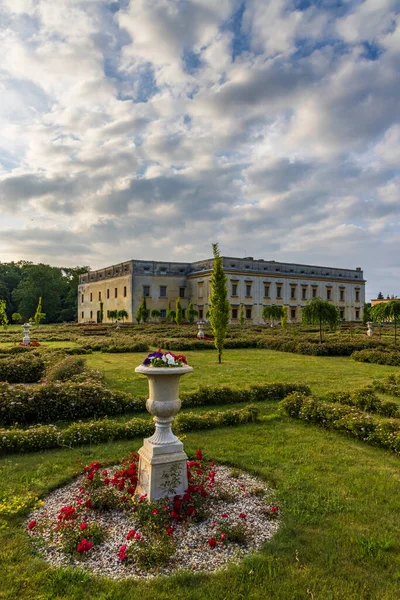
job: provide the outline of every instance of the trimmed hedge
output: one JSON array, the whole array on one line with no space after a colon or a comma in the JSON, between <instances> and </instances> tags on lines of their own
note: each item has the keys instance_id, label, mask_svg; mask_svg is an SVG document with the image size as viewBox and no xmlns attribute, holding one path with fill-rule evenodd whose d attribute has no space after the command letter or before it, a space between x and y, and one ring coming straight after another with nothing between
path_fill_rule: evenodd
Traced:
<instances>
[{"instance_id":1,"label":"trimmed hedge","mask_svg":"<svg viewBox=\"0 0 400 600\"><path fill-rule=\"evenodd\" d=\"M105 341L85 343L82 344L82 349L89 352L99 351L103 353L124 353L145 352L149 352L149 345L144 342L122 342L122 343L117 340L113 341L107 340L109 341Z\"/></svg>"},{"instance_id":2,"label":"trimmed hedge","mask_svg":"<svg viewBox=\"0 0 400 600\"><path fill-rule=\"evenodd\" d=\"M73 376L81 374L85 369L85 359L79 357L77 358L70 356L58 362L47 370L47 381L50 382L62 381L66 381L70 380Z\"/></svg>"},{"instance_id":3,"label":"trimmed hedge","mask_svg":"<svg viewBox=\"0 0 400 600\"><path fill-rule=\"evenodd\" d=\"M39 381L44 374L45 368L45 364L41 357L30 355L25 356L15 356L2 358L0 361L0 382L17 383L35 383Z\"/></svg>"},{"instance_id":4,"label":"trimmed hedge","mask_svg":"<svg viewBox=\"0 0 400 600\"><path fill-rule=\"evenodd\" d=\"M55 448L64 446L71 447L87 444L94 444L116 440L137 438L151 435L154 431L154 423L149 419L140 419L136 418L124 423L119 423L107 419L86 423L76 423L63 430L51 425L36 426L26 430L10 429L0 429L0 454L19 452L31 452ZM255 406L251 405L243 409L220 412L211 412L203 415L181 414L175 419L174 430L179 433L225 426L231 426L258 421L259 411Z\"/></svg>"},{"instance_id":5,"label":"trimmed hedge","mask_svg":"<svg viewBox=\"0 0 400 600\"><path fill-rule=\"evenodd\" d=\"M391 366L400 366L400 351L378 350L363 350L355 352L351 355L352 359L359 362L363 362L379 364Z\"/></svg>"},{"instance_id":6,"label":"trimmed hedge","mask_svg":"<svg viewBox=\"0 0 400 600\"><path fill-rule=\"evenodd\" d=\"M347 392L331 392L326 395L325 399L329 402L343 404L356 407L361 410L378 414L386 417L395 418L400 418L400 407L397 403L390 401L383 401L378 397L372 388L362 388L351 393Z\"/></svg>"},{"instance_id":7,"label":"trimmed hedge","mask_svg":"<svg viewBox=\"0 0 400 600\"><path fill-rule=\"evenodd\" d=\"M75 420L93 417L101 417L133 412L144 412L146 408L146 398L135 398L123 392L108 389L96 381L71 381L62 383L51 383L29 389L23 386L10 386L6 384L0 384L0 425L7 426L20 422L26 425L36 423L46 423L63 420ZM223 405L233 403L248 403L269 400L281 401L289 392L297 391L310 394L309 388L303 385L278 383L252 386L248 389L238 389L226 387L205 387L193 392L182 395L182 407L194 407L210 405Z\"/></svg>"},{"instance_id":8,"label":"trimmed hedge","mask_svg":"<svg viewBox=\"0 0 400 600\"><path fill-rule=\"evenodd\" d=\"M400 424L398 419L387 419L377 416L373 417L353 406L325 402L313 396L306 396L300 393L293 393L283 400L280 405L282 410L291 417L320 425L329 430L336 430L344 432L360 440L384 447L394 451L400 454Z\"/></svg>"},{"instance_id":9,"label":"trimmed hedge","mask_svg":"<svg viewBox=\"0 0 400 600\"><path fill-rule=\"evenodd\" d=\"M397 397L400 397L400 375L392 374L381 380L374 380L372 385L377 391Z\"/></svg>"}]
</instances>

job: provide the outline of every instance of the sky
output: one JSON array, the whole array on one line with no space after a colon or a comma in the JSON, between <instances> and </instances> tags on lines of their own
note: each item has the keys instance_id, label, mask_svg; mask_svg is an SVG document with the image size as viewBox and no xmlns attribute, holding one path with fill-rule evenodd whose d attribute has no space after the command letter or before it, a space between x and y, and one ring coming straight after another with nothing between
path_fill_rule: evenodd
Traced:
<instances>
[{"instance_id":1,"label":"sky","mask_svg":"<svg viewBox=\"0 0 400 600\"><path fill-rule=\"evenodd\" d=\"M218 242L223 255L348 268L362 267L367 283L367 298L400 293L400 9L398 0L0 0L0 262L27 260L61 266L88 265L95 269L134 258L190 262L212 256L211 242Z\"/></svg>"}]
</instances>

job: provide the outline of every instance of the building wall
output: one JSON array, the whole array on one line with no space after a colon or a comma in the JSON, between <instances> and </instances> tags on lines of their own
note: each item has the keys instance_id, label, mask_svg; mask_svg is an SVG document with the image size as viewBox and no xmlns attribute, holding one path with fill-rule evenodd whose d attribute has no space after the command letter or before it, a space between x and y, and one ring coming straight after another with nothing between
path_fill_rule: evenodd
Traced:
<instances>
[{"instance_id":1,"label":"building wall","mask_svg":"<svg viewBox=\"0 0 400 600\"><path fill-rule=\"evenodd\" d=\"M316 296L324 300L329 299L340 309L345 320L361 320L365 298L365 282L360 267L354 270L257 260L250 257L245 258L223 257L224 269L228 279L228 295L231 305L231 321L236 322L234 311L239 315L239 307L242 302L249 321L261 322L263 307L270 304L288 305L288 317L291 322L301 321L301 309L313 295L313 288ZM104 322L107 321L107 310L119 310L123 308L129 313L129 322L133 320L144 294L146 294L148 310L156 309L167 312L169 301L173 310L181 288L185 288L181 303L184 311L191 299L201 318L206 318L211 291L210 282L212 272L213 258L193 263L173 263L153 261L131 261L82 275L79 288L79 322L95 321L99 305L99 291L103 299L104 307ZM162 297L160 286L165 286L166 297ZM269 286L269 295L265 296L265 286ZM235 296L232 288L233 284L237 286ZM278 285L281 289L281 298L277 293ZM118 291L115 298L115 287ZM107 299L107 288L110 292ZM126 295L122 292L126 287ZM246 286L252 286L249 291Z\"/></svg>"}]
</instances>

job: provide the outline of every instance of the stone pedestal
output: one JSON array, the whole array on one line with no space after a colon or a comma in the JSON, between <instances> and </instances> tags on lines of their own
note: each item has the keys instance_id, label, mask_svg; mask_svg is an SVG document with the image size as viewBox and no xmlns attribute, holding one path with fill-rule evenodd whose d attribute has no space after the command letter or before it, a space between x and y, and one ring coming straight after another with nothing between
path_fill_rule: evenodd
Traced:
<instances>
[{"instance_id":1,"label":"stone pedestal","mask_svg":"<svg viewBox=\"0 0 400 600\"><path fill-rule=\"evenodd\" d=\"M187 475L187 456L184 451L183 444L173 433L171 427L174 417L180 409L181 403L179 396L179 380L181 376L194 370L188 366L164 368L140 366L135 368L136 372L146 375L149 381L149 397L146 403L146 408L154 417L156 429L151 437L145 439L142 447L139 451L139 469L138 484L135 493L141 495L147 494L147 500L156 500L166 496L171 496L184 493L188 486Z\"/></svg>"},{"instance_id":2,"label":"stone pedestal","mask_svg":"<svg viewBox=\"0 0 400 600\"><path fill-rule=\"evenodd\" d=\"M200 321L199 323L198 321L198 329L197 338L201 339L205 338L204 327L204 322Z\"/></svg>"},{"instance_id":3,"label":"stone pedestal","mask_svg":"<svg viewBox=\"0 0 400 600\"><path fill-rule=\"evenodd\" d=\"M372 337L374 334L372 327L373 323L374 322L367 322L367 336Z\"/></svg>"},{"instance_id":4,"label":"stone pedestal","mask_svg":"<svg viewBox=\"0 0 400 600\"><path fill-rule=\"evenodd\" d=\"M24 346L28 346L30 343L29 330L31 326L29 323L25 323L23 326L24 337L23 338L23 344Z\"/></svg>"}]
</instances>

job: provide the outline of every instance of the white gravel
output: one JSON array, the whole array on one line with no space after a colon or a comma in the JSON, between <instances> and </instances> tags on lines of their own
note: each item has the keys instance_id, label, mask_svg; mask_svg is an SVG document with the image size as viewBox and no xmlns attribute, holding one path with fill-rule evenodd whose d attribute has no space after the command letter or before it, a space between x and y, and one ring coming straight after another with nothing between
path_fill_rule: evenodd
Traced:
<instances>
[{"instance_id":1,"label":"white gravel","mask_svg":"<svg viewBox=\"0 0 400 600\"><path fill-rule=\"evenodd\" d=\"M210 495L207 507L208 518L201 523L190 522L188 526L177 525L174 534L176 552L166 565L156 570L142 572L135 564L127 564L119 560L118 555L119 548L126 543L127 532L132 529L141 530L135 526L134 513L113 511L88 513L89 519L99 518L108 533L103 543L76 559L64 553L57 539L53 539L48 527L41 529L41 524L50 521L53 527L57 524L57 517L61 507L72 504L78 493L79 479L53 492L44 499L44 505L32 512L28 521L35 518L38 526L29 532L35 548L42 557L54 566L74 566L86 569L99 575L115 579L121 579L129 577L151 578L161 575L169 575L178 571L215 571L225 567L230 562L240 560L243 556L259 549L279 528L279 519L272 519L268 515L268 508L271 504L268 489L264 482L243 472L232 476L230 467L216 466L215 486ZM243 546L235 543L220 544L215 548L209 548L208 539L213 536L213 524L215 520L220 520L223 513L229 514L228 518L237 521L239 513L246 513L246 534L247 544ZM224 500L220 498L221 490Z\"/></svg>"}]
</instances>

